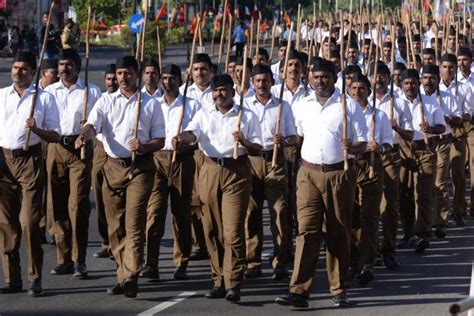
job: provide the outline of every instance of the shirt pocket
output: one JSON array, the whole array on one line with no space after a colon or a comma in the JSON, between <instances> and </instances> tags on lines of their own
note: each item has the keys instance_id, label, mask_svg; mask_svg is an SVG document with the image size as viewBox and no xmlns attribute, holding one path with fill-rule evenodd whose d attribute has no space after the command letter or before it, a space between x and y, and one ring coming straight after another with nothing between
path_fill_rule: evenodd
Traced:
<instances>
[{"instance_id":1,"label":"shirt pocket","mask_svg":"<svg viewBox=\"0 0 474 316\"><path fill-rule=\"evenodd\" d=\"M338 140L341 141L342 139L342 120L339 116L335 117L333 116L331 117L326 117L323 122L324 126L329 133ZM348 126L349 128L349 123Z\"/></svg>"}]
</instances>

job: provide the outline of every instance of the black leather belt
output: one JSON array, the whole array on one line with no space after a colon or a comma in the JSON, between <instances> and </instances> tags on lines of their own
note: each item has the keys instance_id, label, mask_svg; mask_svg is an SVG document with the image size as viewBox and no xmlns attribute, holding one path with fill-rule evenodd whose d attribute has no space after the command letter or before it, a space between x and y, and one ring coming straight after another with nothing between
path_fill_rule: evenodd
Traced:
<instances>
[{"instance_id":1,"label":"black leather belt","mask_svg":"<svg viewBox=\"0 0 474 316\"><path fill-rule=\"evenodd\" d=\"M29 156L37 153L41 153L42 149L41 144L37 144L35 145L29 146L28 150L23 150L22 148L16 149L11 150L11 149L2 148L4 155L6 156L15 158Z\"/></svg>"},{"instance_id":2,"label":"black leather belt","mask_svg":"<svg viewBox=\"0 0 474 316\"><path fill-rule=\"evenodd\" d=\"M75 147L75 142L78 136L79 135L71 135L69 136L62 136L60 140L60 144L65 147Z\"/></svg>"},{"instance_id":3,"label":"black leather belt","mask_svg":"<svg viewBox=\"0 0 474 316\"><path fill-rule=\"evenodd\" d=\"M205 156L205 161L211 164L217 165L221 167L224 167L237 165L241 165L245 164L248 160L248 156L246 155L241 155L243 156L239 156L237 159L231 158L217 158Z\"/></svg>"},{"instance_id":4,"label":"black leather belt","mask_svg":"<svg viewBox=\"0 0 474 316\"><path fill-rule=\"evenodd\" d=\"M262 149L261 153L260 158L268 162L272 161L273 157L274 150L270 150L264 151ZM277 158L281 157L282 153L283 154L282 150L278 150L277 153Z\"/></svg>"},{"instance_id":5,"label":"black leather belt","mask_svg":"<svg viewBox=\"0 0 474 316\"><path fill-rule=\"evenodd\" d=\"M153 153L155 157L162 159L166 159L170 160L172 158L173 152L172 150L160 150ZM194 151L188 151L184 152L181 152L177 153L176 158L185 157L192 157L194 153Z\"/></svg>"},{"instance_id":6,"label":"black leather belt","mask_svg":"<svg viewBox=\"0 0 474 316\"><path fill-rule=\"evenodd\" d=\"M344 170L344 161L332 164L314 164L306 161L302 159L301 165L318 171L323 172L337 171ZM351 159L350 161L349 159L349 164L352 163Z\"/></svg>"}]
</instances>

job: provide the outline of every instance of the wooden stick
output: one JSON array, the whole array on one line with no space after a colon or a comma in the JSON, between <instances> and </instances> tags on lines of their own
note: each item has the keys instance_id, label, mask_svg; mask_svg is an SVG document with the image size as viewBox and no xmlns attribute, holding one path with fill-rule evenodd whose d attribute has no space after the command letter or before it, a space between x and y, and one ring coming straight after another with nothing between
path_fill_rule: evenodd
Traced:
<instances>
[{"instance_id":1,"label":"wooden stick","mask_svg":"<svg viewBox=\"0 0 474 316\"><path fill-rule=\"evenodd\" d=\"M425 122L424 111L424 104L420 90L418 93L419 103L420 101L419 107L421 123L423 123ZM429 142L427 133L423 133L424 141L426 148L427 152L428 151L430 150L429 146Z\"/></svg>"},{"instance_id":2,"label":"wooden stick","mask_svg":"<svg viewBox=\"0 0 474 316\"><path fill-rule=\"evenodd\" d=\"M88 99L89 93L88 86L89 88L88 79L89 64L90 56L89 37L90 29L90 25L92 8L89 2L88 7L88 14L86 32L86 49L85 60L86 58L84 81L85 83L83 99L83 113L82 117L81 126L85 124L87 120L88 110ZM86 160L86 146L81 146L80 156L81 160Z\"/></svg>"},{"instance_id":3,"label":"wooden stick","mask_svg":"<svg viewBox=\"0 0 474 316\"><path fill-rule=\"evenodd\" d=\"M456 43L455 44L455 55L458 56L459 52L459 30L460 26L458 21L457 20L455 27L456 34L455 39Z\"/></svg>"},{"instance_id":4,"label":"wooden stick","mask_svg":"<svg viewBox=\"0 0 474 316\"><path fill-rule=\"evenodd\" d=\"M409 46L407 48L409 47L412 55L413 65L414 65L414 69L419 70L417 64L415 53L413 45L412 34L411 29L408 33L409 37ZM409 17L407 22L410 23Z\"/></svg>"},{"instance_id":5,"label":"wooden stick","mask_svg":"<svg viewBox=\"0 0 474 316\"><path fill-rule=\"evenodd\" d=\"M197 24L197 28L199 39L199 43L200 53L205 53L205 47L203 46L202 33L202 27L201 23L199 23Z\"/></svg>"},{"instance_id":6,"label":"wooden stick","mask_svg":"<svg viewBox=\"0 0 474 316\"><path fill-rule=\"evenodd\" d=\"M275 44L275 35L277 23L277 21L274 21L272 29L272 36L271 47L269 59L269 64L273 63L272 62L272 60Z\"/></svg>"},{"instance_id":7,"label":"wooden stick","mask_svg":"<svg viewBox=\"0 0 474 316\"><path fill-rule=\"evenodd\" d=\"M347 61L345 58L344 36L344 32L343 15L341 10L340 15L341 24L340 33L340 59L341 67L344 68L345 68L345 61ZM341 93L345 93L345 91L341 91ZM344 78L343 79L344 81Z\"/></svg>"},{"instance_id":8,"label":"wooden stick","mask_svg":"<svg viewBox=\"0 0 474 316\"><path fill-rule=\"evenodd\" d=\"M191 53L189 63L189 72L186 79L183 95L183 104L178 123L176 135L180 135L182 126L185 110L185 108L187 92L190 79L192 76L192 69L194 58L196 42L197 35L195 31L193 38ZM173 164L176 160L177 152L173 149L172 159L171 163ZM200 21L200 17L198 14L197 18L198 20L198 24Z\"/></svg>"},{"instance_id":9,"label":"wooden stick","mask_svg":"<svg viewBox=\"0 0 474 316\"><path fill-rule=\"evenodd\" d=\"M244 47L244 51L243 70L241 79L241 83L240 89L241 93L240 98L239 112L237 120L237 132L240 132L241 128L241 124L243 112L243 105L245 96L244 95L245 81L247 70L247 56L248 54L247 47ZM233 157L234 159L238 159L238 152L239 142L236 141L234 145Z\"/></svg>"},{"instance_id":10,"label":"wooden stick","mask_svg":"<svg viewBox=\"0 0 474 316\"><path fill-rule=\"evenodd\" d=\"M229 0L225 0L224 9L224 13L223 22L222 26L220 43L219 50L218 61L218 65L221 65L222 60L223 46L225 33L226 17L227 13L226 15L227 1Z\"/></svg>"},{"instance_id":11,"label":"wooden stick","mask_svg":"<svg viewBox=\"0 0 474 316\"><path fill-rule=\"evenodd\" d=\"M439 41L438 37L439 33L438 27L438 23L436 21L436 25L435 42L435 64L439 66L440 59L439 52Z\"/></svg>"},{"instance_id":12,"label":"wooden stick","mask_svg":"<svg viewBox=\"0 0 474 316\"><path fill-rule=\"evenodd\" d=\"M343 140L347 140L347 116L346 101L346 97L345 72L343 68L342 75L342 90L341 92L343 121ZM345 57L344 50L344 30L343 23L341 23L341 28L340 55L342 59L344 55ZM347 149L343 149L344 161L344 169L346 172L349 168L348 159L348 153ZM343 21L342 16L342 11L340 15L341 21L342 22ZM341 68L344 64L342 60L341 64Z\"/></svg>"},{"instance_id":13,"label":"wooden stick","mask_svg":"<svg viewBox=\"0 0 474 316\"><path fill-rule=\"evenodd\" d=\"M157 50L159 65L160 70L160 74L161 74L162 68L162 61L161 46L160 33L159 24L157 24Z\"/></svg>"},{"instance_id":14,"label":"wooden stick","mask_svg":"<svg viewBox=\"0 0 474 316\"><path fill-rule=\"evenodd\" d=\"M41 71L45 51L48 39L48 34L51 21L52 14L54 6L54 1L52 1L51 4L48 15L48 18L45 27L45 31L42 46L40 53L39 65L36 71L35 86L35 90L32 97L32 102L29 115L29 118L33 118L36 104L36 101L38 94ZM31 130L29 127L26 128L25 143L22 150L26 151L29 149L29 143L31 135Z\"/></svg>"},{"instance_id":15,"label":"wooden stick","mask_svg":"<svg viewBox=\"0 0 474 316\"><path fill-rule=\"evenodd\" d=\"M299 51L300 50L300 46L301 28L301 5L299 2L298 7L297 19L296 36L295 49ZM289 41L291 42L292 35L290 32Z\"/></svg>"},{"instance_id":16,"label":"wooden stick","mask_svg":"<svg viewBox=\"0 0 474 316\"><path fill-rule=\"evenodd\" d=\"M283 95L286 83L289 55L291 48L291 41L288 41L285 57L283 73L281 79L282 79L280 92L277 111L277 118L275 134L280 134L281 124L281 115L282 109ZM279 144L274 143L272 159L272 168L276 166L278 155ZM292 33L294 26L293 21L290 25L290 34Z\"/></svg>"},{"instance_id":17,"label":"wooden stick","mask_svg":"<svg viewBox=\"0 0 474 316\"><path fill-rule=\"evenodd\" d=\"M369 26L369 30L371 42L369 48L369 53L367 63L368 64L363 66L367 67L365 69L365 74L367 75L369 72L370 61L371 61L373 49L374 44L374 40L373 35L371 23L369 18L368 22Z\"/></svg>"},{"instance_id":18,"label":"wooden stick","mask_svg":"<svg viewBox=\"0 0 474 316\"><path fill-rule=\"evenodd\" d=\"M252 52L253 48L253 41L254 25L254 20L252 17L251 21L250 34L249 39L250 37L248 53L249 56L253 56Z\"/></svg>"},{"instance_id":19,"label":"wooden stick","mask_svg":"<svg viewBox=\"0 0 474 316\"><path fill-rule=\"evenodd\" d=\"M260 17L257 21L257 25L256 38L256 45L255 54L253 55L251 55L251 57L256 56L258 56L259 46L260 28L261 21Z\"/></svg>"},{"instance_id":20,"label":"wooden stick","mask_svg":"<svg viewBox=\"0 0 474 316\"><path fill-rule=\"evenodd\" d=\"M392 44L391 57L391 79L390 86L391 84L390 93L390 112L389 114L390 120L394 120L394 80L395 60L395 26L393 23L391 26L391 40Z\"/></svg>"},{"instance_id":21,"label":"wooden stick","mask_svg":"<svg viewBox=\"0 0 474 316\"><path fill-rule=\"evenodd\" d=\"M213 56L215 52L215 37L216 29L214 23L213 24L212 36L211 41L211 53L210 51L211 56Z\"/></svg>"},{"instance_id":22,"label":"wooden stick","mask_svg":"<svg viewBox=\"0 0 474 316\"><path fill-rule=\"evenodd\" d=\"M223 72L227 73L228 66L230 57L231 45L232 33L232 29L233 19L232 15L230 15L229 20L228 34L227 43L227 49L225 63L225 71Z\"/></svg>"},{"instance_id":23,"label":"wooden stick","mask_svg":"<svg viewBox=\"0 0 474 316\"><path fill-rule=\"evenodd\" d=\"M379 60L380 55L380 51L378 48L376 51L376 56L374 62L373 85L373 94L372 92L373 100L372 113L371 117L372 121L371 131L372 141L376 141L375 135L376 129L375 130L376 119L376 115L375 111L376 107L376 83L378 70L378 66L377 64ZM374 152L371 152L370 156L369 175L369 179L373 179L375 175L374 167L375 165L375 156ZM377 32L378 42L381 43L381 34L380 25L381 21L380 16L377 20Z\"/></svg>"},{"instance_id":24,"label":"wooden stick","mask_svg":"<svg viewBox=\"0 0 474 316\"><path fill-rule=\"evenodd\" d=\"M145 39L146 33L147 20L148 2L150 0L146 0L146 6L144 14L145 17L141 32L141 38L140 45L141 43L140 52L139 72L138 89L138 95L136 105L136 115L134 125L133 138L136 139L138 138L139 121L140 119L141 109L142 95L141 91L142 81L142 77L144 54ZM132 151L130 170L129 173L129 179L131 180L133 177L133 172L135 168L136 159L137 155L137 151Z\"/></svg>"}]
</instances>

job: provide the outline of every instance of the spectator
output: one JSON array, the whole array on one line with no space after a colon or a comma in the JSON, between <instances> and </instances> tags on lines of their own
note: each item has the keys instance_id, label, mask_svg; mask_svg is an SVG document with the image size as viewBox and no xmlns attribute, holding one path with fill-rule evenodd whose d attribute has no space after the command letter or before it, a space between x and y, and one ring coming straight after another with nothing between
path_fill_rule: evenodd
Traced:
<instances>
[{"instance_id":1,"label":"spectator","mask_svg":"<svg viewBox=\"0 0 474 316\"><path fill-rule=\"evenodd\" d=\"M75 23L74 22L71 18L70 18L65 21L65 26L61 35L61 44L63 49L67 49L72 48L76 50L78 49L79 39L75 34L73 31Z\"/></svg>"},{"instance_id":2,"label":"spectator","mask_svg":"<svg viewBox=\"0 0 474 316\"><path fill-rule=\"evenodd\" d=\"M246 37L245 35L246 27L244 22L240 22L240 24L235 28L232 36L234 40L234 42L236 46L236 57L243 56L243 50L246 43Z\"/></svg>"},{"instance_id":3,"label":"spectator","mask_svg":"<svg viewBox=\"0 0 474 316\"><path fill-rule=\"evenodd\" d=\"M41 35L40 41L40 45L42 45L45 34L46 33L47 38L47 42L45 52L44 59L54 59L58 58L59 50L58 44L57 40L58 40L54 29L55 29L53 24L51 22L48 30L46 30L46 25L48 18L48 12L43 13L43 22L44 24L42 28L40 33Z\"/></svg>"},{"instance_id":4,"label":"spectator","mask_svg":"<svg viewBox=\"0 0 474 316\"><path fill-rule=\"evenodd\" d=\"M17 51L18 51L20 43L20 37L19 30L18 26L13 26L8 29L8 45L10 49L10 53L8 53L12 56L15 56Z\"/></svg>"}]
</instances>

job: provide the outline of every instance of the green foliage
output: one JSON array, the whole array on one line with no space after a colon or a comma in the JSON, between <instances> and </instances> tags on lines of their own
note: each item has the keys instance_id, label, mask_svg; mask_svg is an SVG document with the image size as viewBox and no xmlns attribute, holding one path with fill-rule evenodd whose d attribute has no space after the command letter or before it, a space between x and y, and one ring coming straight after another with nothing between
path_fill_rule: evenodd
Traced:
<instances>
[{"instance_id":1,"label":"green foliage","mask_svg":"<svg viewBox=\"0 0 474 316\"><path fill-rule=\"evenodd\" d=\"M108 27L117 24L119 18L122 19L125 17L128 17L128 13L130 12L131 8L130 2L121 0L102 0L98 1L84 0L74 0L73 4L76 9L77 15L77 20L81 27L81 29L85 29L85 25L87 20L87 7L90 2L92 6L92 15L94 12L97 19L102 15L105 19Z\"/></svg>"},{"instance_id":2,"label":"green foliage","mask_svg":"<svg viewBox=\"0 0 474 316\"><path fill-rule=\"evenodd\" d=\"M150 56L157 57L158 53L157 36L157 27L158 23L155 21L148 21L147 24L145 40L145 56ZM136 42L137 42L135 34L132 34L127 26L121 33L121 42L125 50L125 54L134 55L135 53ZM162 54L166 44L169 43L166 35L167 29L164 23L160 22L160 38L161 48ZM176 38L184 38L184 35L179 35L179 28L177 28L172 31Z\"/></svg>"}]
</instances>

